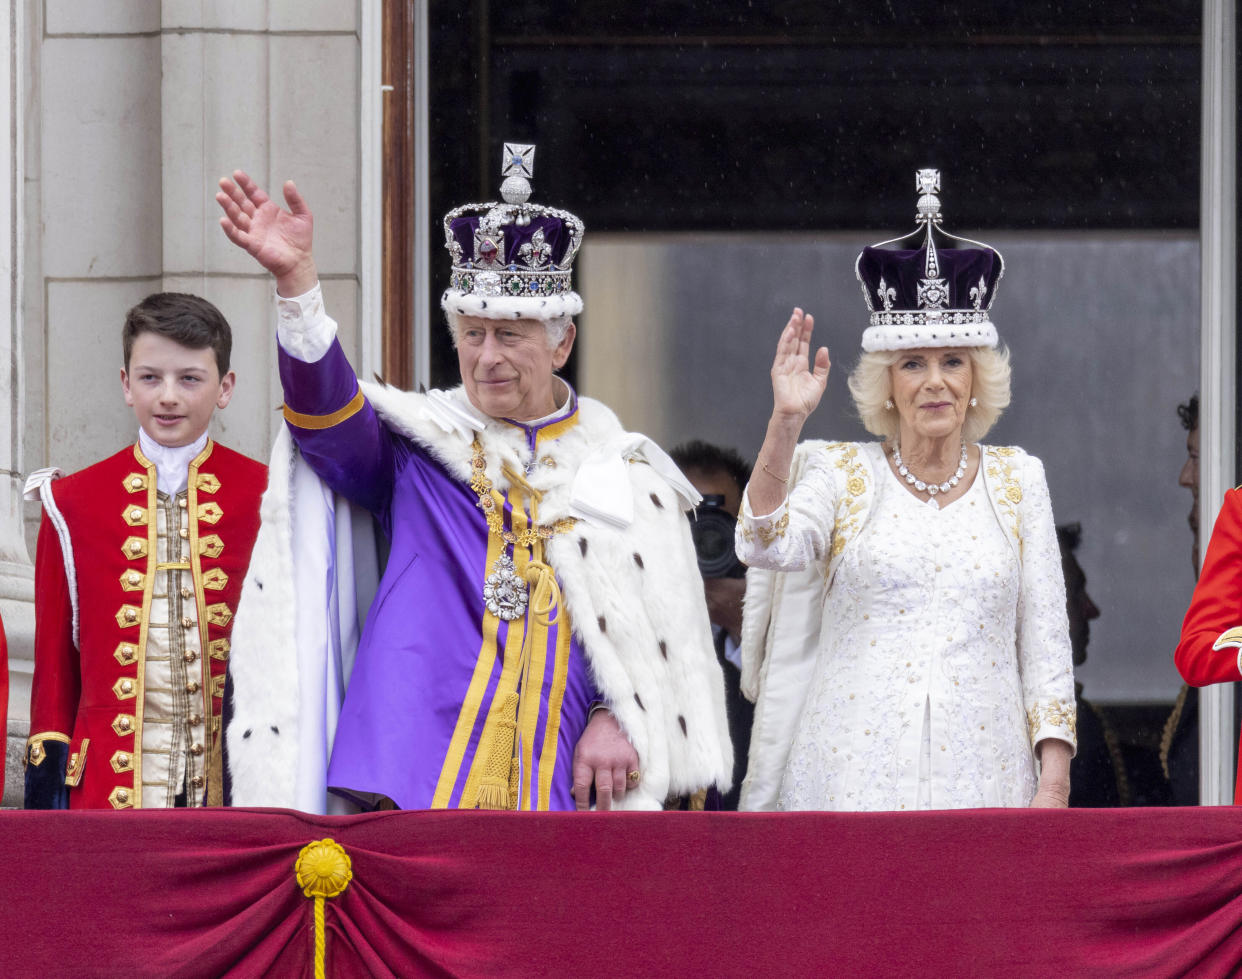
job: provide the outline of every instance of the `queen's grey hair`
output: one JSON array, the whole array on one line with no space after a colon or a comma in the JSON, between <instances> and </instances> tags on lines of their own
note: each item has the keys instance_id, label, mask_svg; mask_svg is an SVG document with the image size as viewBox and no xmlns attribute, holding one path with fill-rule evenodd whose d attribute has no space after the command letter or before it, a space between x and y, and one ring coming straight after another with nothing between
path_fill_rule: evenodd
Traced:
<instances>
[{"instance_id":1,"label":"queen's grey hair","mask_svg":"<svg viewBox=\"0 0 1242 979\"><path fill-rule=\"evenodd\" d=\"M544 325L547 336L547 342L549 349L556 349L564 339L572 322L572 316L564 315L553 319L539 320L534 317L528 318ZM454 348L458 345L460 314L451 309L445 310Z\"/></svg>"},{"instance_id":2,"label":"queen's grey hair","mask_svg":"<svg viewBox=\"0 0 1242 979\"><path fill-rule=\"evenodd\" d=\"M972 386L970 394L979 401L977 406L968 408L963 428L963 437L970 442L980 441L995 424L1011 401L1011 373L1009 352L1006 348L969 347L963 348L972 360ZM848 384L858 415L868 432L892 441L899 432L899 413L885 406L892 395L891 367L910 351L876 351L863 353L849 377Z\"/></svg>"}]
</instances>

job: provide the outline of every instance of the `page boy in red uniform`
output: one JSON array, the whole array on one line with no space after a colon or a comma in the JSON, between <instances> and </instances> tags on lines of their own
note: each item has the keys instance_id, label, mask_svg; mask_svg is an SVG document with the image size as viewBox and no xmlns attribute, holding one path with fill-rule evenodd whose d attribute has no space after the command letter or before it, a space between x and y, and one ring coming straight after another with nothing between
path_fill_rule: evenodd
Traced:
<instances>
[{"instance_id":1,"label":"page boy in red uniform","mask_svg":"<svg viewBox=\"0 0 1242 979\"><path fill-rule=\"evenodd\" d=\"M36 626L30 733L26 753L25 803L28 808L139 808L210 805L222 803L221 716L231 625L259 521L259 501L266 484L266 466L214 442L206 432L215 409L227 406L234 388L229 325L213 304L189 294L153 294L128 312L123 330L122 390L139 423L138 442L69 477L54 468L35 472L26 483L27 499L40 498L44 508L36 556Z\"/></svg>"}]
</instances>

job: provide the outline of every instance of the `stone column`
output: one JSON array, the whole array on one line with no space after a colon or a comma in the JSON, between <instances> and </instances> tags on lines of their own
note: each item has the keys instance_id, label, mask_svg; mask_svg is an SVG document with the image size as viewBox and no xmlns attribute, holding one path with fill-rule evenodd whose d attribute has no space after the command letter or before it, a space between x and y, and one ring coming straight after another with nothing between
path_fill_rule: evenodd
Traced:
<instances>
[{"instance_id":1,"label":"stone column","mask_svg":"<svg viewBox=\"0 0 1242 979\"><path fill-rule=\"evenodd\" d=\"M0 364L10 364L8 371L0 369L0 610L8 640L10 676L9 720L6 734L5 805L20 800L21 754L24 745L33 641L33 571L25 540L21 498L24 466L21 439L24 426L25 392L22 349L23 241L25 227L23 211L24 94L22 83L26 73L25 40L25 0L8 0L0 10L0 34L6 47L8 71L0 78L0 129L9 137L0 161L0 227L9 231L0 242L0 308L5 316L0 336Z\"/></svg>"}]
</instances>

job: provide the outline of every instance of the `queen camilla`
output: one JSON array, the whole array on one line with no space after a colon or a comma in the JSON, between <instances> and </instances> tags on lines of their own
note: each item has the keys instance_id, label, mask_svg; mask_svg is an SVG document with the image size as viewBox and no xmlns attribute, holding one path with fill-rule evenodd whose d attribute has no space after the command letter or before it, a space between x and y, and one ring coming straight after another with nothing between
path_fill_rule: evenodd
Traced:
<instances>
[{"instance_id":1,"label":"queen camilla","mask_svg":"<svg viewBox=\"0 0 1242 979\"><path fill-rule=\"evenodd\" d=\"M1004 267L998 251L941 229L938 170L918 172L918 228L910 235L863 249L855 267L872 317L849 387L862 422L882 442L797 444L802 426L820 401L830 372L829 352L822 346L810 358L813 317L796 308L782 332L772 367L773 411L738 521L737 554L755 570L749 575L743 635L743 689L758 701L741 809L882 810L1067 805L1075 731L1074 689L1061 565L1043 464L1020 449L980 443L1010 402L1010 366L988 314ZM891 247L923 233L919 248Z\"/></svg>"}]
</instances>

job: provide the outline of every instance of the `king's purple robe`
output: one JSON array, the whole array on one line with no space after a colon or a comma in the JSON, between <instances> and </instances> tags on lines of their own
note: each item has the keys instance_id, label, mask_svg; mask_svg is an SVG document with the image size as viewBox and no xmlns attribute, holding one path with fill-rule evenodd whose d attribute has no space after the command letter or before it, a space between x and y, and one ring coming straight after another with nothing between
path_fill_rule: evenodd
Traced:
<instances>
[{"instance_id":1,"label":"king's purple robe","mask_svg":"<svg viewBox=\"0 0 1242 979\"><path fill-rule=\"evenodd\" d=\"M510 726L517 809L573 810L571 770L574 748L585 727L592 703L599 700L566 610L559 605L543 616L534 608L509 622L486 611L484 584L500 555L509 554L522 577L532 557L530 548L508 543L490 531L476 491L449 473L424 446L386 426L367 401L338 342L320 360L307 364L280 350L279 361L290 431L304 459L331 489L373 513L391 542L387 564L364 626L331 751L327 785L350 799L385 796L402 808L475 808L497 745L506 743L506 715L513 719L505 691L517 685L516 731ZM530 425L507 422L524 432L532 460L578 423L577 399L573 392L555 415ZM503 492L502 527L519 532L529 527L531 501L517 483Z\"/></svg>"}]
</instances>

